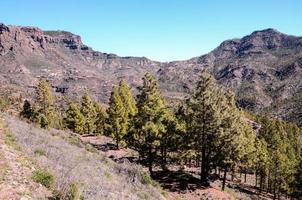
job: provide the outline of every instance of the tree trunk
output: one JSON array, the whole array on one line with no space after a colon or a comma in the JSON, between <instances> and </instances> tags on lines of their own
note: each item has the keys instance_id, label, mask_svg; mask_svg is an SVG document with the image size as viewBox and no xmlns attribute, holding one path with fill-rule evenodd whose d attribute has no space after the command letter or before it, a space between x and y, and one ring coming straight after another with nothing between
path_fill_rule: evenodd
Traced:
<instances>
[{"instance_id":1,"label":"tree trunk","mask_svg":"<svg viewBox=\"0 0 302 200\"><path fill-rule=\"evenodd\" d=\"M257 171L256 169L255 176L255 186L257 189L258 181L258 176Z\"/></svg>"},{"instance_id":2,"label":"tree trunk","mask_svg":"<svg viewBox=\"0 0 302 200\"><path fill-rule=\"evenodd\" d=\"M153 159L152 148L150 144L149 146L149 150L148 155L149 153L148 158L149 156L148 166L151 178L152 176L153 178L153 172L152 167L153 163Z\"/></svg>"},{"instance_id":3,"label":"tree trunk","mask_svg":"<svg viewBox=\"0 0 302 200\"><path fill-rule=\"evenodd\" d=\"M273 189L273 199L275 200L276 198L276 194L277 196L276 191L276 174L274 178Z\"/></svg>"},{"instance_id":4,"label":"tree trunk","mask_svg":"<svg viewBox=\"0 0 302 200\"><path fill-rule=\"evenodd\" d=\"M161 166L163 170L167 170L166 163L167 165L167 151L166 153L167 149L166 151L166 145L165 145L167 143L163 143L165 144L163 145L161 147Z\"/></svg>"},{"instance_id":5,"label":"tree trunk","mask_svg":"<svg viewBox=\"0 0 302 200\"><path fill-rule=\"evenodd\" d=\"M115 133L116 137L116 147L118 151L119 149L119 138L117 130L115 130L116 134Z\"/></svg>"},{"instance_id":6,"label":"tree trunk","mask_svg":"<svg viewBox=\"0 0 302 200\"><path fill-rule=\"evenodd\" d=\"M223 182L222 187L222 191L226 190L225 189L226 178L227 172L227 167L224 168Z\"/></svg>"},{"instance_id":7,"label":"tree trunk","mask_svg":"<svg viewBox=\"0 0 302 200\"><path fill-rule=\"evenodd\" d=\"M231 175L231 181L234 181L234 170L232 168Z\"/></svg>"},{"instance_id":8,"label":"tree trunk","mask_svg":"<svg viewBox=\"0 0 302 200\"><path fill-rule=\"evenodd\" d=\"M244 183L246 183L247 179L247 172L245 168L244 176L245 174L244 179Z\"/></svg>"},{"instance_id":9,"label":"tree trunk","mask_svg":"<svg viewBox=\"0 0 302 200\"><path fill-rule=\"evenodd\" d=\"M202 155L201 160L201 183L204 184L207 182L206 166L206 159L205 161L206 155L206 150L203 144L201 155Z\"/></svg>"},{"instance_id":10,"label":"tree trunk","mask_svg":"<svg viewBox=\"0 0 302 200\"><path fill-rule=\"evenodd\" d=\"M161 151L161 164L162 170L165 170L165 166L164 157L164 145L162 144L160 149Z\"/></svg>"},{"instance_id":11,"label":"tree trunk","mask_svg":"<svg viewBox=\"0 0 302 200\"><path fill-rule=\"evenodd\" d=\"M164 162L166 166L167 163L167 148L165 144L164 149Z\"/></svg>"},{"instance_id":12,"label":"tree trunk","mask_svg":"<svg viewBox=\"0 0 302 200\"><path fill-rule=\"evenodd\" d=\"M268 173L268 177L267 180L268 178L267 184L267 188L268 192L272 193L271 192L271 183L270 170Z\"/></svg>"},{"instance_id":13,"label":"tree trunk","mask_svg":"<svg viewBox=\"0 0 302 200\"><path fill-rule=\"evenodd\" d=\"M261 195L263 184L263 175L261 172L260 177L260 183L259 192Z\"/></svg>"}]
</instances>

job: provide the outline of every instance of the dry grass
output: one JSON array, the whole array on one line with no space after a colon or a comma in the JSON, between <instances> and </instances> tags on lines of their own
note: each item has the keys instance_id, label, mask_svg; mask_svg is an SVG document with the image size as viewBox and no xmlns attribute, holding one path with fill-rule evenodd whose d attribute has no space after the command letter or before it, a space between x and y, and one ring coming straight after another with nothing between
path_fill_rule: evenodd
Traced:
<instances>
[{"instance_id":1,"label":"dry grass","mask_svg":"<svg viewBox=\"0 0 302 200\"><path fill-rule=\"evenodd\" d=\"M70 141L70 135L66 132L54 130L44 130L36 128L33 125L20 121L16 118L9 116L4 116L7 123L8 130L14 139L14 142L21 147L24 152L31 157L37 165L50 171L55 176L55 184L54 189L62 194L65 191L70 191L70 187L76 183L78 193L86 199L120 199L118 200L129 199L137 200L146 199L164 199L159 188L154 187L152 183L144 183L145 175L142 171L142 167L126 162L118 164L107 158L102 154L86 150L85 146ZM43 154L37 153L37 150L43 150Z\"/></svg>"}]
</instances>

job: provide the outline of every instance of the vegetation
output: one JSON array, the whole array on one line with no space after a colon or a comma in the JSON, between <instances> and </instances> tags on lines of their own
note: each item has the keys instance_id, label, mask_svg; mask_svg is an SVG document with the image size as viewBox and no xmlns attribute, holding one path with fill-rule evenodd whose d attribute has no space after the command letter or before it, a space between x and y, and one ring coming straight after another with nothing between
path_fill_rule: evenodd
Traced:
<instances>
[{"instance_id":1,"label":"vegetation","mask_svg":"<svg viewBox=\"0 0 302 200\"><path fill-rule=\"evenodd\" d=\"M74 132L81 134L84 133L84 124L85 120L83 115L80 110L78 105L77 104L72 102L72 103L69 104L68 108L65 113L65 116L64 120L65 126Z\"/></svg>"},{"instance_id":2,"label":"vegetation","mask_svg":"<svg viewBox=\"0 0 302 200\"><path fill-rule=\"evenodd\" d=\"M139 94L137 98L137 104L138 112L135 118L136 136L137 144L139 144L139 152L143 158L145 150L147 152L148 164L149 171L152 177L153 173L152 168L154 160L154 156L156 153L160 145L160 141L163 135L166 131L165 120L166 122L168 115L167 116L168 108L163 98L160 94L157 87L157 83L148 72L143 78L143 86L139 88Z\"/></svg>"},{"instance_id":3,"label":"vegetation","mask_svg":"<svg viewBox=\"0 0 302 200\"><path fill-rule=\"evenodd\" d=\"M41 184L47 188L49 188L49 189L53 186L54 182L54 178L53 175L49 172L45 170L41 169L36 169L38 170L33 171L32 178L34 181Z\"/></svg>"},{"instance_id":4,"label":"vegetation","mask_svg":"<svg viewBox=\"0 0 302 200\"><path fill-rule=\"evenodd\" d=\"M302 131L298 126L265 116L258 116L245 112L237 107L234 94L218 87L214 79L207 71L203 71L191 95L178 105L173 107L168 104L158 89L156 80L148 73L144 76L142 86L138 87L138 95L134 99L129 88L123 79L118 86L113 87L109 101L109 106L106 111L99 102L93 100L89 95L85 94L80 102L69 102L66 110L55 110L53 98L49 85L46 81L41 80L37 88L37 98L33 105L27 99L20 114L23 118L38 123L41 128L56 127L53 122L57 112L64 112L64 127L80 134L109 135L115 139L117 149L122 148L126 145L139 151L139 160L147 165L152 178L154 165L161 165L163 169L167 169L166 165L170 163L179 165L182 170L185 163L191 163L200 168L200 180L203 185L208 185L211 180L213 172L223 171L222 187L224 191L227 172L234 179L237 173L255 173L256 185L260 193L266 191L272 193L275 199L283 195L297 198L301 195ZM249 120L253 121L261 126L257 133L253 130ZM143 183L149 183L149 176L141 175Z\"/></svg>"},{"instance_id":5,"label":"vegetation","mask_svg":"<svg viewBox=\"0 0 302 200\"><path fill-rule=\"evenodd\" d=\"M124 135L126 134L127 128L128 118L127 113L122 101L117 87L114 87L110 98L108 112L108 120L109 130L112 134L116 141L116 146L119 150L119 146L122 140Z\"/></svg>"},{"instance_id":6,"label":"vegetation","mask_svg":"<svg viewBox=\"0 0 302 200\"><path fill-rule=\"evenodd\" d=\"M82 98L81 112L84 118L83 131L86 134L90 134L94 133L95 129L96 112L93 101L92 101L90 96L87 94L85 94Z\"/></svg>"}]
</instances>

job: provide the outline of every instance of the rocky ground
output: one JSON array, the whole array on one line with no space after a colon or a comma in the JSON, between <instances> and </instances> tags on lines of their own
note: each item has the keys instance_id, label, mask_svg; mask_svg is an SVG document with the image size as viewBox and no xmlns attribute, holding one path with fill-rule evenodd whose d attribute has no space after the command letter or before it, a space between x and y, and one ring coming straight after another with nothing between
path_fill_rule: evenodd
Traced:
<instances>
[{"instance_id":1,"label":"rocky ground","mask_svg":"<svg viewBox=\"0 0 302 200\"><path fill-rule=\"evenodd\" d=\"M136 200L147 199L162 200L166 199L163 195L162 189L155 184L140 166L125 161L118 163L114 162L101 152L99 152L89 144L83 144L78 137L67 131L51 130L47 130L36 128L33 124L29 124L11 116L0 113L3 118L7 127L1 131L0 146L0 152L2 156L0 158L2 178L0 184L0 200L13 199L41 199L46 199L48 194L43 187L33 182L31 178L33 170L37 167L44 169L50 172L54 178L54 184L51 188L53 194L63 194L65 197L71 194L70 189L72 185L77 188L77 196L82 196L85 200L106 199L110 200L119 199L127 199Z\"/></svg>"},{"instance_id":2,"label":"rocky ground","mask_svg":"<svg viewBox=\"0 0 302 200\"><path fill-rule=\"evenodd\" d=\"M170 199L199 200L222 200L245 199L272 199L271 195L266 193L258 194L258 190L253 187L255 183L255 178L253 174L247 174L247 183L244 183L244 176L240 177L239 173L236 181L231 181L231 177L228 173L225 192L221 191L221 187L222 181L218 179L212 182L209 187L204 187L200 185L198 172L200 168L191 166L192 167L185 166L184 170L180 171L179 166L169 165L169 171L162 171L159 166L154 166L154 177L155 179L167 193ZM111 138L104 136L83 136L79 138L86 144L90 144L108 157L117 162L123 162L126 160L137 163L138 161L138 153L131 149L127 148L116 150L114 142ZM146 166L143 166L145 171L148 170ZM220 177L222 178L222 173Z\"/></svg>"},{"instance_id":3,"label":"rocky ground","mask_svg":"<svg viewBox=\"0 0 302 200\"><path fill-rule=\"evenodd\" d=\"M27 200L34 199L32 200L41 199L46 199L51 197L52 193L47 189L43 186L37 183L33 182L31 178L33 170L35 170L35 166L30 159L23 154L18 147L14 146L13 145L5 132L3 125L0 129L0 200Z\"/></svg>"}]
</instances>

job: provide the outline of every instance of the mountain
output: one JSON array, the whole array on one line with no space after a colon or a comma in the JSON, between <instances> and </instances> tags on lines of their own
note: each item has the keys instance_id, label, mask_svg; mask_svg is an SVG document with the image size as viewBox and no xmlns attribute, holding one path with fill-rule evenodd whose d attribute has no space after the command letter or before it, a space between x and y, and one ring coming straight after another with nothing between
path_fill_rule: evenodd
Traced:
<instances>
[{"instance_id":1,"label":"mountain","mask_svg":"<svg viewBox=\"0 0 302 200\"><path fill-rule=\"evenodd\" d=\"M243 107L252 111L258 111L267 112L281 116L285 119L297 122L301 124L302 118L302 83L301 79L302 75L302 37L290 36L279 32L273 29L267 29L260 31L256 31L251 34L240 39L234 39L225 41L219 46L208 54L185 61L168 63L166 67L162 68L160 74L161 81L171 90L183 90L183 86L186 88L191 88L195 80L197 80L199 72L204 68L206 68L213 73L218 82L224 87L231 89L236 93L238 104Z\"/></svg>"},{"instance_id":2,"label":"mountain","mask_svg":"<svg viewBox=\"0 0 302 200\"><path fill-rule=\"evenodd\" d=\"M170 99L181 99L189 93L198 77L200 72L205 68L211 72L221 86L234 91L239 105L244 108L256 112L265 112L280 116L290 121L294 121L302 124L301 104L302 96L302 37L292 36L281 33L273 29L267 29L254 32L240 39L234 39L225 41L210 53L183 61L177 61L165 63L154 61L144 57L122 57L112 54L97 52L82 43L80 36L64 31L46 31L33 27L9 26L0 23L0 82L2 86L2 91L9 91L13 93L31 93L40 77L47 77L57 94L66 93L70 96L75 96L89 91L97 98L106 103L112 87L122 79L126 80L132 88L136 88L141 82L141 77L148 71L158 78L163 94Z\"/></svg>"}]
</instances>

